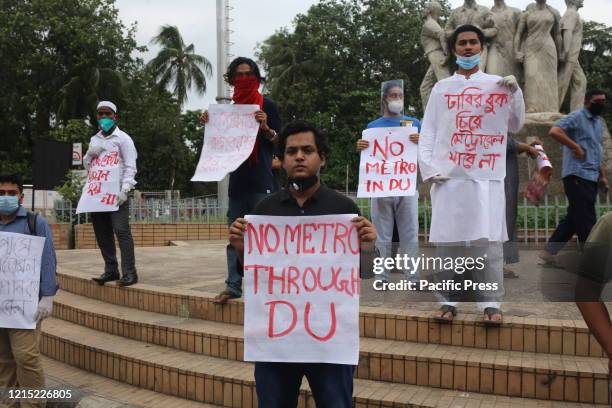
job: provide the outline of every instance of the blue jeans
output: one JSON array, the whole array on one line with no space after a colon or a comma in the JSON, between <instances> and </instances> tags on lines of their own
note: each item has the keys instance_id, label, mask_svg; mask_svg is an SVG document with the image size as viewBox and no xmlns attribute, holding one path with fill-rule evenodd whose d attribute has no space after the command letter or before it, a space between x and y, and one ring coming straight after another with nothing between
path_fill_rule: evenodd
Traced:
<instances>
[{"instance_id":1,"label":"blue jeans","mask_svg":"<svg viewBox=\"0 0 612 408\"><path fill-rule=\"evenodd\" d=\"M254 209L257 203L268 195L264 193L241 193L229 197L228 222L229 226L238 218L243 217ZM228 245L226 249L228 270L228 276L225 282L227 286L227 290L239 297L242 295L242 278L244 274L242 267L239 263L236 252L232 246Z\"/></svg>"},{"instance_id":2,"label":"blue jeans","mask_svg":"<svg viewBox=\"0 0 612 408\"><path fill-rule=\"evenodd\" d=\"M315 363L289 363L267 362L255 362L255 371L256 388L259 408L291 408L297 406L299 391L303 376L307 377L317 408L351 408L352 404L354 365Z\"/></svg>"}]
</instances>

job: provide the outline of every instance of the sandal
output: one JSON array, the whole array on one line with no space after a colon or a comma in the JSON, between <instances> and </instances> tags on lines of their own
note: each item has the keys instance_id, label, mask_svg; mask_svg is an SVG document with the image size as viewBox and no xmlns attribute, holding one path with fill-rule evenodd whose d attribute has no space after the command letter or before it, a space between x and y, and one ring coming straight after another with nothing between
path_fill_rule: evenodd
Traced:
<instances>
[{"instance_id":1,"label":"sandal","mask_svg":"<svg viewBox=\"0 0 612 408\"><path fill-rule=\"evenodd\" d=\"M492 307L488 307L484 309L484 314L488 317L483 319L484 324L493 326L497 326L502 324L503 316L502 311L498 308ZM500 315L502 319L496 320L491 320L493 315Z\"/></svg>"},{"instance_id":2,"label":"sandal","mask_svg":"<svg viewBox=\"0 0 612 408\"><path fill-rule=\"evenodd\" d=\"M440 306L439 311L443 313L440 316L434 315L433 318L436 321L446 323L451 323L456 315L457 313L457 309L456 307L451 305L445 304L445 305ZM451 317L443 317L449 312L451 313Z\"/></svg>"},{"instance_id":3,"label":"sandal","mask_svg":"<svg viewBox=\"0 0 612 408\"><path fill-rule=\"evenodd\" d=\"M220 305L227 303L227 301L231 299L239 298L241 297L228 290L225 290L218 295L214 298L213 303L218 304L222 304Z\"/></svg>"},{"instance_id":4,"label":"sandal","mask_svg":"<svg viewBox=\"0 0 612 408\"><path fill-rule=\"evenodd\" d=\"M512 270L508 268L504 267L503 270L504 278L509 279L514 279L518 278L518 275Z\"/></svg>"}]
</instances>

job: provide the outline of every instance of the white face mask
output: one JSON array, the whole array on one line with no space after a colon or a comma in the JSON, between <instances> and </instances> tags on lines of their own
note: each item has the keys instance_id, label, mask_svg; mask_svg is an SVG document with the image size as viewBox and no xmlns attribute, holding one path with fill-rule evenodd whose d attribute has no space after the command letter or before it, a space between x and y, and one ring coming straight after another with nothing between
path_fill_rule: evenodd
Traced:
<instances>
[{"instance_id":1,"label":"white face mask","mask_svg":"<svg viewBox=\"0 0 612 408\"><path fill-rule=\"evenodd\" d=\"M391 113L395 114L399 114L402 112L403 108L403 100L393 100L395 101L388 102L388 109Z\"/></svg>"}]
</instances>

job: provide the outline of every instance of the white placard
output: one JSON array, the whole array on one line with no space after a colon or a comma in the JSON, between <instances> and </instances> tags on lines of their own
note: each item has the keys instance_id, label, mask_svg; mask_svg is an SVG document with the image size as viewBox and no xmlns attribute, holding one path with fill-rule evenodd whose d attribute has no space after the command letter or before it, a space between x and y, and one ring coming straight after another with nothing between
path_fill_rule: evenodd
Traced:
<instances>
[{"instance_id":1,"label":"white placard","mask_svg":"<svg viewBox=\"0 0 612 408\"><path fill-rule=\"evenodd\" d=\"M36 236L14 233L0 232L0 328L32 329L36 327L35 316L38 304L39 296L41 261L45 242L45 238Z\"/></svg>"},{"instance_id":2,"label":"white placard","mask_svg":"<svg viewBox=\"0 0 612 408\"><path fill-rule=\"evenodd\" d=\"M254 216L249 215L245 238L244 283L245 305L244 334L244 361L335 363L357 365L359 353L359 293L360 289L359 240L356 228L350 221L356 215L337 215L289 217Z\"/></svg>"},{"instance_id":3,"label":"white placard","mask_svg":"<svg viewBox=\"0 0 612 408\"><path fill-rule=\"evenodd\" d=\"M375 197L412 196L416 193L417 170L417 160L418 146L409 140L409 135L418 133L418 129L414 127L389 127L385 128L375 128L367 129L362 132L362 139L369 141L369 146L361 152L357 197Z\"/></svg>"},{"instance_id":4,"label":"white placard","mask_svg":"<svg viewBox=\"0 0 612 408\"><path fill-rule=\"evenodd\" d=\"M533 146L539 151L538 157L537 155L536 162L538 171L543 169L546 168L551 168L552 170L552 165L543 148L544 147L538 144L537 144Z\"/></svg>"},{"instance_id":5,"label":"white placard","mask_svg":"<svg viewBox=\"0 0 612 408\"><path fill-rule=\"evenodd\" d=\"M200 159L194 175L190 181L220 181L229 173L237 169L250 155L254 147L260 124L255 119L255 113L260 109L258 105L242 105L238 104L226 105L219 105L211 105L208 110L209 120L205 127L204 143Z\"/></svg>"},{"instance_id":6,"label":"white placard","mask_svg":"<svg viewBox=\"0 0 612 408\"><path fill-rule=\"evenodd\" d=\"M73 143L72 158L72 165L74 166L83 164L82 147L82 143L78 142L80 143Z\"/></svg>"},{"instance_id":7,"label":"white placard","mask_svg":"<svg viewBox=\"0 0 612 408\"><path fill-rule=\"evenodd\" d=\"M510 103L512 96L507 89L501 87L494 81L474 80L463 86L459 81L442 81L438 85L444 97L436 108L438 122L443 130L436 139L432 164L443 176L462 179L503 180L505 176L505 163L508 123L511 107Z\"/></svg>"},{"instance_id":8,"label":"white placard","mask_svg":"<svg viewBox=\"0 0 612 408\"><path fill-rule=\"evenodd\" d=\"M118 195L120 191L121 171L122 158L118 146L111 143L106 143L102 145L106 148L98 157L92 159L88 171L87 178L77 208L76 213L101 212L110 212L118 210Z\"/></svg>"}]
</instances>

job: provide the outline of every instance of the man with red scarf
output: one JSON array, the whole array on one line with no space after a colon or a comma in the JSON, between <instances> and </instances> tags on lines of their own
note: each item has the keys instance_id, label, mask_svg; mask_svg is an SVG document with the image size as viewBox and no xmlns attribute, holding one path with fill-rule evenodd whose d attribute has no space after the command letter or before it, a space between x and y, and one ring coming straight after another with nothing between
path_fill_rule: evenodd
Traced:
<instances>
[{"instance_id":1,"label":"man with red scarf","mask_svg":"<svg viewBox=\"0 0 612 408\"><path fill-rule=\"evenodd\" d=\"M225 75L226 80L234 89L232 99L234 104L256 104L260 106L260 110L255 113L255 118L260 124L260 128L251 156L230 174L228 224L230 225L238 218L242 218L251 211L260 200L275 190L272 168L272 162L274 151L274 145L281 128L281 121L276 103L259 92L260 85L263 80L257 65L251 58L239 57L231 62ZM226 280L226 289L215 298L215 302L221 304L225 303L230 299L241 297L243 271L233 247L229 244L227 248L228 276ZM208 113L206 110L201 117L203 122L208 122Z\"/></svg>"}]
</instances>

